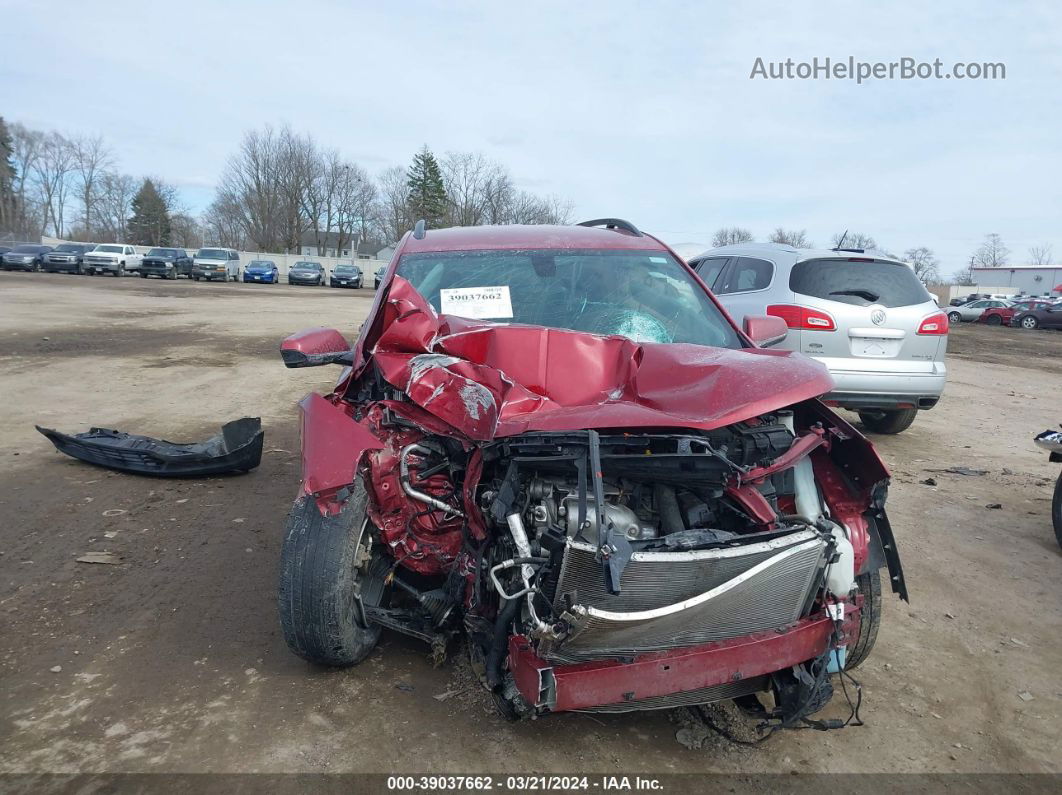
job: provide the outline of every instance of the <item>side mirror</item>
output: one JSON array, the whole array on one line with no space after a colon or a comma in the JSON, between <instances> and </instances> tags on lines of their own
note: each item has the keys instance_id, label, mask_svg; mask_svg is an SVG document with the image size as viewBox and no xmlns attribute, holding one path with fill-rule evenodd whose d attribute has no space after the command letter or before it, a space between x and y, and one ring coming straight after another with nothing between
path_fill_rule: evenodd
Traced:
<instances>
[{"instance_id":1,"label":"side mirror","mask_svg":"<svg viewBox=\"0 0 1062 795\"><path fill-rule=\"evenodd\" d=\"M745 333L758 347L770 347L781 342L787 337L788 328L784 319L774 316L757 316L749 315L744 318L743 325Z\"/></svg>"},{"instance_id":2,"label":"side mirror","mask_svg":"<svg viewBox=\"0 0 1062 795\"><path fill-rule=\"evenodd\" d=\"M349 343L338 330L318 327L304 330L290 336L281 343L280 349L281 357L286 367L291 368L311 367L332 364L353 365L353 352Z\"/></svg>"}]
</instances>

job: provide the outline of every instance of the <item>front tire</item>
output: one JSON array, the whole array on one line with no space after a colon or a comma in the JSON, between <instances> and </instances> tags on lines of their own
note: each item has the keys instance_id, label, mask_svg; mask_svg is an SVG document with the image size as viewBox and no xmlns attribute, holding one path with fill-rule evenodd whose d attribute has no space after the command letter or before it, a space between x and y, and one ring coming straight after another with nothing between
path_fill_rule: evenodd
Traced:
<instances>
[{"instance_id":1,"label":"front tire","mask_svg":"<svg viewBox=\"0 0 1062 795\"><path fill-rule=\"evenodd\" d=\"M857 589L864 599L857 638L846 657L845 670L850 670L859 666L869 655L874 646L881 621L881 585L879 571L875 569L856 576Z\"/></svg>"},{"instance_id":2,"label":"front tire","mask_svg":"<svg viewBox=\"0 0 1062 795\"><path fill-rule=\"evenodd\" d=\"M860 411L859 416L864 426L872 432L882 434L898 434L910 427L917 415L917 409L910 409L889 410L876 412Z\"/></svg>"},{"instance_id":3,"label":"front tire","mask_svg":"<svg viewBox=\"0 0 1062 795\"><path fill-rule=\"evenodd\" d=\"M1039 326L1039 320L1034 316L1030 315L1022 318L1020 322L1021 328L1028 330L1036 330Z\"/></svg>"},{"instance_id":4,"label":"front tire","mask_svg":"<svg viewBox=\"0 0 1062 795\"><path fill-rule=\"evenodd\" d=\"M367 496L364 486L359 479L341 512L334 516L323 516L312 497L303 496L296 501L290 513L282 547L278 596L278 610L285 641L293 653L313 664L344 667L360 663L374 648L381 633L380 625L360 623L356 599L358 592L365 607L379 606L385 598L385 579L390 569L385 558L378 553L358 565L359 558L371 541L365 521Z\"/></svg>"},{"instance_id":5,"label":"front tire","mask_svg":"<svg viewBox=\"0 0 1062 795\"><path fill-rule=\"evenodd\" d=\"M1062 547L1062 474L1060 474L1055 487L1052 504L1052 520L1054 530L1058 544Z\"/></svg>"},{"instance_id":6,"label":"front tire","mask_svg":"<svg viewBox=\"0 0 1062 795\"><path fill-rule=\"evenodd\" d=\"M951 324L958 324L962 322L962 315L957 312L952 312L948 314L948 319Z\"/></svg>"}]
</instances>

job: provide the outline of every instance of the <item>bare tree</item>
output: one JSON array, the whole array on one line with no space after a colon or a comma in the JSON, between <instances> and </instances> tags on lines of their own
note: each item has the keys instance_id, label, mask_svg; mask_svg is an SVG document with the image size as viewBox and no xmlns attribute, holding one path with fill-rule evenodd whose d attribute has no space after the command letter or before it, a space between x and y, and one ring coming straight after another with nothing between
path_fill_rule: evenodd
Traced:
<instances>
[{"instance_id":1,"label":"bare tree","mask_svg":"<svg viewBox=\"0 0 1062 795\"><path fill-rule=\"evenodd\" d=\"M247 240L244 210L227 195L219 194L204 213L202 220L203 237L204 243L244 250L251 248L253 241Z\"/></svg>"},{"instance_id":2,"label":"bare tree","mask_svg":"<svg viewBox=\"0 0 1062 795\"><path fill-rule=\"evenodd\" d=\"M813 244L808 238L804 229L798 230L787 230L781 227L777 227L769 237L770 242L788 245L797 248L812 248Z\"/></svg>"},{"instance_id":3,"label":"bare tree","mask_svg":"<svg viewBox=\"0 0 1062 795\"><path fill-rule=\"evenodd\" d=\"M40 155L33 164L33 172L45 212L40 234L45 234L50 223L56 237L63 237L64 233L66 207L70 186L70 179L74 169L74 159L73 148L69 140L58 133L52 132L45 135Z\"/></svg>"},{"instance_id":4,"label":"bare tree","mask_svg":"<svg viewBox=\"0 0 1062 795\"><path fill-rule=\"evenodd\" d=\"M1053 250L1051 244L1044 244L1030 247L1028 253L1029 263L1038 266L1049 266L1053 264Z\"/></svg>"},{"instance_id":5,"label":"bare tree","mask_svg":"<svg viewBox=\"0 0 1062 795\"><path fill-rule=\"evenodd\" d=\"M85 238L91 238L95 220L95 203L100 180L104 171L111 167L113 163L112 153L100 136L81 136L71 142L73 161L73 167L77 177L77 185L82 206L82 223Z\"/></svg>"},{"instance_id":6,"label":"bare tree","mask_svg":"<svg viewBox=\"0 0 1062 795\"><path fill-rule=\"evenodd\" d=\"M754 238L750 230L734 226L736 227L724 227L717 230L713 237L712 246L717 247L734 244L753 241Z\"/></svg>"},{"instance_id":7,"label":"bare tree","mask_svg":"<svg viewBox=\"0 0 1062 795\"><path fill-rule=\"evenodd\" d=\"M903 254L903 260L911 265L916 275L922 281L927 284L937 283L940 278L938 267L940 262L934 255L931 249L923 246L909 249Z\"/></svg>"},{"instance_id":8,"label":"bare tree","mask_svg":"<svg viewBox=\"0 0 1062 795\"><path fill-rule=\"evenodd\" d=\"M869 250L878 249L879 247L874 238L867 234L859 232L849 232L847 231L833 235L832 240L832 246L836 248L842 245L847 249L856 249Z\"/></svg>"},{"instance_id":9,"label":"bare tree","mask_svg":"<svg viewBox=\"0 0 1062 795\"><path fill-rule=\"evenodd\" d=\"M37 162L41 155L44 145L44 135L38 131L31 130L19 123L14 123L9 126L12 142L12 158L14 162L15 170L12 188L15 198L15 206L11 226L14 233L19 236L27 236L39 232L45 222L43 208L32 177Z\"/></svg>"},{"instance_id":10,"label":"bare tree","mask_svg":"<svg viewBox=\"0 0 1062 795\"><path fill-rule=\"evenodd\" d=\"M98 242L124 242L127 236L127 223L131 213L132 201L139 187L139 181L129 175L105 171L99 179L99 191L96 198L96 227L94 236Z\"/></svg>"},{"instance_id":11,"label":"bare tree","mask_svg":"<svg viewBox=\"0 0 1062 795\"><path fill-rule=\"evenodd\" d=\"M198 248L203 245L203 235L199 224L188 212L176 212L170 217L171 235L171 242L173 246L189 249Z\"/></svg>"},{"instance_id":12,"label":"bare tree","mask_svg":"<svg viewBox=\"0 0 1062 795\"><path fill-rule=\"evenodd\" d=\"M1000 267L1007 264L1010 251L1004 244L999 234L995 233L986 234L985 239L975 252L973 256L975 264L981 267Z\"/></svg>"},{"instance_id":13,"label":"bare tree","mask_svg":"<svg viewBox=\"0 0 1062 795\"><path fill-rule=\"evenodd\" d=\"M408 188L405 170L396 166L383 171L378 178L379 187L378 204L378 223L382 238L388 242L395 242L412 227L413 221L408 201Z\"/></svg>"}]
</instances>

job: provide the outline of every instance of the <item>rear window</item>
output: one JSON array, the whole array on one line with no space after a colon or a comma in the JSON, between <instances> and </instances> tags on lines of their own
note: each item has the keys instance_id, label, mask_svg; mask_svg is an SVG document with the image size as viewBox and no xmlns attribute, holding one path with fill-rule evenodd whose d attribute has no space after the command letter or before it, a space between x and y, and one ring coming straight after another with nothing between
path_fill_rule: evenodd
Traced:
<instances>
[{"instance_id":1,"label":"rear window","mask_svg":"<svg viewBox=\"0 0 1062 795\"><path fill-rule=\"evenodd\" d=\"M887 307L900 307L924 303L932 299L928 292L909 267L901 263L881 261L856 261L852 259L819 259L797 263L790 273L790 287L795 293L827 300L862 306L877 304Z\"/></svg>"}]
</instances>

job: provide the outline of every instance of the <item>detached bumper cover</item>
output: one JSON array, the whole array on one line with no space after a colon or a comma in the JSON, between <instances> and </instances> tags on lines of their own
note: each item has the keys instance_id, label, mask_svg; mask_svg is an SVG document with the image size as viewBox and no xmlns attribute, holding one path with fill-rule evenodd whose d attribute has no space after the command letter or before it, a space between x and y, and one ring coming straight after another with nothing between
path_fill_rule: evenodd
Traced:
<instances>
[{"instance_id":1,"label":"detached bumper cover","mask_svg":"<svg viewBox=\"0 0 1062 795\"><path fill-rule=\"evenodd\" d=\"M250 471L259 465L263 449L264 435L259 418L247 417L224 424L220 433L203 442L183 444L101 428L92 428L87 432L71 436L38 426L37 430L49 439L60 452L91 464L126 472L165 477L198 477L217 474Z\"/></svg>"}]
</instances>

